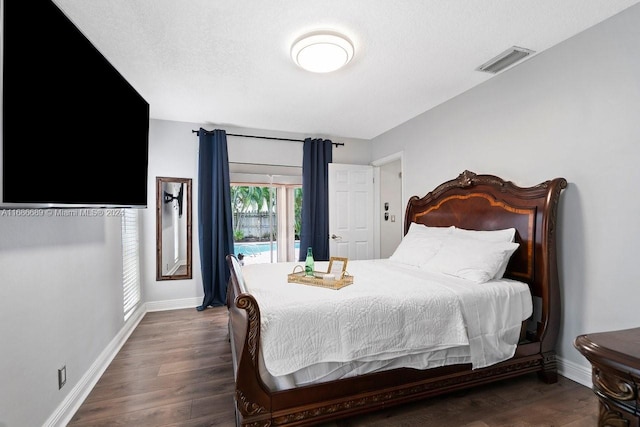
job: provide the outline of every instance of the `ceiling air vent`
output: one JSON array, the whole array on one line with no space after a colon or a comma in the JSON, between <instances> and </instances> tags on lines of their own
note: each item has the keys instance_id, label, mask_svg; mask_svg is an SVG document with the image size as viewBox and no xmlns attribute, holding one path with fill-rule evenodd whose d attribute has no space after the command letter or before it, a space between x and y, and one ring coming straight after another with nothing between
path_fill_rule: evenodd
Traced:
<instances>
[{"instance_id":1,"label":"ceiling air vent","mask_svg":"<svg viewBox=\"0 0 640 427\"><path fill-rule=\"evenodd\" d=\"M535 53L534 51L519 47L513 46L507 50L475 69L478 71L493 73L497 73L514 64L520 61L531 54Z\"/></svg>"}]
</instances>

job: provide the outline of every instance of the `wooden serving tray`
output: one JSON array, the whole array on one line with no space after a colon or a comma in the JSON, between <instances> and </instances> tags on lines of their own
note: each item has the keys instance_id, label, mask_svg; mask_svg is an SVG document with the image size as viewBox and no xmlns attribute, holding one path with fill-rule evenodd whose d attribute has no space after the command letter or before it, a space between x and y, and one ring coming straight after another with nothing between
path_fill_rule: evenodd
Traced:
<instances>
[{"instance_id":1,"label":"wooden serving tray","mask_svg":"<svg viewBox=\"0 0 640 427\"><path fill-rule=\"evenodd\" d=\"M340 289L353 283L353 276L345 274L342 279L326 280L322 278L325 272L313 272L320 277L316 277L306 276L304 271L296 271L297 267L301 267L297 265L292 273L288 274L288 283L296 283L336 290Z\"/></svg>"}]
</instances>

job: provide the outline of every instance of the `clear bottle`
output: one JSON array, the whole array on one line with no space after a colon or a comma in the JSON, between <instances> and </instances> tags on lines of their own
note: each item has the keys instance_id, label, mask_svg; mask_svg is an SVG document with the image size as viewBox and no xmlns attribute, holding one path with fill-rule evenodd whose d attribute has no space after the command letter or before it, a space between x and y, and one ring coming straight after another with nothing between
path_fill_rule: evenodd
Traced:
<instances>
[{"instance_id":1,"label":"clear bottle","mask_svg":"<svg viewBox=\"0 0 640 427\"><path fill-rule=\"evenodd\" d=\"M307 252L305 263L305 275L308 276L314 276L314 260L311 247L308 247Z\"/></svg>"}]
</instances>

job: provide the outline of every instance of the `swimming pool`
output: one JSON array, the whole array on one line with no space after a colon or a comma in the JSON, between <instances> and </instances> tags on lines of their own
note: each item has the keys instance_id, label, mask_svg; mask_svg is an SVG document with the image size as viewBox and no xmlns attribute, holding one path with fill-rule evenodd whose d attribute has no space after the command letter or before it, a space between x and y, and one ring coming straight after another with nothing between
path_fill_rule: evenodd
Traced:
<instances>
[{"instance_id":1,"label":"swimming pool","mask_svg":"<svg viewBox=\"0 0 640 427\"><path fill-rule=\"evenodd\" d=\"M262 242L260 243L234 243L234 253L236 256L241 253L248 256L255 255L265 252L269 252L271 249L271 245L268 241L267 243ZM299 249L300 245L299 240L294 243L294 248ZM277 252L277 243L273 241L273 248L274 252Z\"/></svg>"}]
</instances>

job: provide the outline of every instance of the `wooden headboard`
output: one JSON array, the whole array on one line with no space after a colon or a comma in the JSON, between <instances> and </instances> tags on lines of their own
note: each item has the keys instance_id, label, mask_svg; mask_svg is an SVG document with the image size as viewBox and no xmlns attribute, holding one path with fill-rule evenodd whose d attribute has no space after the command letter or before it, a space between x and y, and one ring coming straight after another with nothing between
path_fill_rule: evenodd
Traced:
<instances>
[{"instance_id":1,"label":"wooden headboard","mask_svg":"<svg viewBox=\"0 0 640 427\"><path fill-rule=\"evenodd\" d=\"M556 254L556 238L555 234L559 196L562 189L566 188L568 182L563 178L555 178L531 187L521 187L492 175L479 175L466 170L455 179L443 183L423 197L413 196L408 202L405 215L405 235L412 222L433 226L454 226L465 229L480 230L516 229L516 242L521 244L510 260L505 276L528 283L534 296L542 300L541 315L538 325L537 336L542 342L546 335L554 342L558 331L560 315L560 298ZM553 324L548 323L551 317Z\"/></svg>"}]
</instances>

